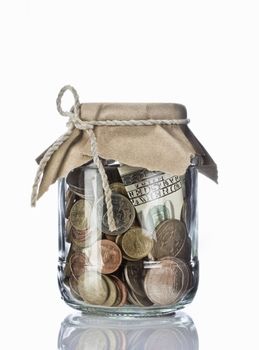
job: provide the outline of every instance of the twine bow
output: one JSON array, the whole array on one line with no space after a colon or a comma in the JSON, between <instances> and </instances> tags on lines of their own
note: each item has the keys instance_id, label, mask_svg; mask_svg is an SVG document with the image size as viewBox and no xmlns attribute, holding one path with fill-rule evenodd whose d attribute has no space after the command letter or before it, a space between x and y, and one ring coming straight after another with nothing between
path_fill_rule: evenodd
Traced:
<instances>
[{"instance_id":1,"label":"twine bow","mask_svg":"<svg viewBox=\"0 0 259 350\"><path fill-rule=\"evenodd\" d=\"M69 117L69 120L67 124L68 129L62 136L58 138L46 152L40 162L35 178L32 190L31 201L32 207L36 206L36 202L38 197L39 185L45 168L49 160L53 154L70 136L75 128L86 131L89 137L91 148L91 152L93 159L93 161L97 167L101 177L107 210L108 225L111 232L117 230L113 213L112 196L106 172L98 155L97 140L94 131L94 126L139 126L164 125L181 125L189 123L189 119L182 119L160 120L153 119L143 120L125 120L85 121L80 118L80 107L79 96L75 88L69 85L65 85L59 92L56 102L58 112L63 116ZM69 111L63 111L61 104L63 95L66 91L70 91L73 94L74 100L73 110Z\"/></svg>"}]
</instances>

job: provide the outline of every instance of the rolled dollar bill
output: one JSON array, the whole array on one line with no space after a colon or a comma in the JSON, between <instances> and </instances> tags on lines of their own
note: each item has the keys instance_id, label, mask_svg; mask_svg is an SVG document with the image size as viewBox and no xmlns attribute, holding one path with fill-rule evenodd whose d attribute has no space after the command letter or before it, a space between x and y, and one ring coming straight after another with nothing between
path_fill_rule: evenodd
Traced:
<instances>
[{"instance_id":1,"label":"rolled dollar bill","mask_svg":"<svg viewBox=\"0 0 259 350\"><path fill-rule=\"evenodd\" d=\"M150 171L146 169L127 166L128 165L122 165L118 169L129 198L136 210L141 226L151 234L160 222L170 219L181 219L181 212L184 200L184 177L175 175L167 174L160 171Z\"/></svg>"}]
</instances>

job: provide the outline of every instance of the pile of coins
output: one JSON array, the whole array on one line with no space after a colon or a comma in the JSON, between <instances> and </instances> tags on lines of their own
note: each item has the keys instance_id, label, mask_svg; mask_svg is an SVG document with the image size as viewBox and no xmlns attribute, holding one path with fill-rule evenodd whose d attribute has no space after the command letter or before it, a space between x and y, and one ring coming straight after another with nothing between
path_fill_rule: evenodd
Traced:
<instances>
[{"instance_id":1,"label":"pile of coins","mask_svg":"<svg viewBox=\"0 0 259 350\"><path fill-rule=\"evenodd\" d=\"M192 286L192 276L189 264L191 257L191 241L187 233L186 226L183 221L174 219L165 220L156 227L155 232L147 232L140 226L135 209L128 197L124 185L118 182L111 183L113 209L116 226L116 232L110 232L108 227L106 206L103 197L93 200L93 196L88 198L83 189L69 187L66 194L66 238L68 249L66 264L64 271L64 280L74 298L90 305L100 305L108 307L119 307L128 304L144 307L155 305L172 305L180 301L188 292Z\"/></svg>"}]
</instances>

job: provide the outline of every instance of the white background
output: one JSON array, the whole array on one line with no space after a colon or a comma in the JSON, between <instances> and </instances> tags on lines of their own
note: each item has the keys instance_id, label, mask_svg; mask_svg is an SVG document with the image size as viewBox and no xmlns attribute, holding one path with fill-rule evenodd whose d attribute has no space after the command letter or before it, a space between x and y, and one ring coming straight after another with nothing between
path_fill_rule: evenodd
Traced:
<instances>
[{"instance_id":1,"label":"white background","mask_svg":"<svg viewBox=\"0 0 259 350\"><path fill-rule=\"evenodd\" d=\"M55 185L40 201L36 209L31 209L29 205L31 187L36 169L34 159L64 131L66 120L58 115L55 108L56 95L62 86L69 83L75 86L84 102L107 101L178 102L186 105L191 122L190 127L212 155L219 167L219 186L202 176L199 181L200 237L199 255L201 264L200 286L194 302L185 310L194 320L200 338L200 350L258 348L258 215L258 84L259 72L258 35L259 27L257 1L238 1L110 0L81 1L77 0L27 1L8 0L0 4L0 27L1 45L0 49L1 147L1 189L0 193L1 213L1 299L1 349L55 349L60 323L72 310L61 301L56 280L57 250L57 210Z\"/></svg>"}]
</instances>

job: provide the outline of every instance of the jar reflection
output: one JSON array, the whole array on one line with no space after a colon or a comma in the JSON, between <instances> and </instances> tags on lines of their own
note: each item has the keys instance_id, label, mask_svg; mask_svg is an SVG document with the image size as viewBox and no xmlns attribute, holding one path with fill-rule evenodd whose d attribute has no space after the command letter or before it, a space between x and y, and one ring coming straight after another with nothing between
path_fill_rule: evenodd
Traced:
<instances>
[{"instance_id":1,"label":"jar reflection","mask_svg":"<svg viewBox=\"0 0 259 350\"><path fill-rule=\"evenodd\" d=\"M70 315L62 322L58 340L58 349L67 350L126 350L130 349L139 350L155 350L159 349L164 350L170 349L179 350L198 350L198 334L192 319L184 313L178 313L177 315L170 317L149 318L137 319L126 319L104 318L89 315L87 316L82 314Z\"/></svg>"}]
</instances>

